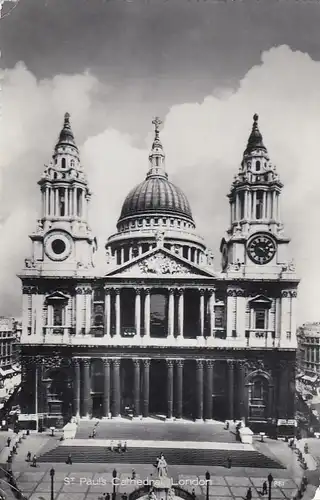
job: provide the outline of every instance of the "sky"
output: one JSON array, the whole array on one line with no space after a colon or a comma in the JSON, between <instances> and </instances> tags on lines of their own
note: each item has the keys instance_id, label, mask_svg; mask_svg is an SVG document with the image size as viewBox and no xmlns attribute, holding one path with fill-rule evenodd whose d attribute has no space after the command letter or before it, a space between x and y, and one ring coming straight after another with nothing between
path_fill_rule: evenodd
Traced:
<instances>
[{"instance_id":1,"label":"sky","mask_svg":"<svg viewBox=\"0 0 320 500\"><path fill-rule=\"evenodd\" d=\"M318 3L275 0L237 0L233 2L206 0L20 0L12 12L0 20L1 73L2 77L0 152L0 314L21 316L21 285L17 276L31 250L28 234L34 230L40 207L40 196L37 182L50 159L66 111L70 112L72 126L93 194L90 215L92 228L98 238L101 259L106 238L114 232L124 198L129 190L143 179L148 167L148 154L152 139L152 120L157 114L163 121L161 136L165 151L169 178L183 189L189 199L198 231L214 251L216 270L220 268L219 245L229 223L229 205L226 196L239 166L251 128L253 113L259 113L259 125L271 159L285 185L282 196L282 217L288 234L292 239L290 250L300 276L298 322L320 321L320 279L320 204L318 197L320 182L320 157L318 144L320 129L320 48L319 35L320 9ZM2 13L8 12L13 4L6 2Z\"/></svg>"}]
</instances>

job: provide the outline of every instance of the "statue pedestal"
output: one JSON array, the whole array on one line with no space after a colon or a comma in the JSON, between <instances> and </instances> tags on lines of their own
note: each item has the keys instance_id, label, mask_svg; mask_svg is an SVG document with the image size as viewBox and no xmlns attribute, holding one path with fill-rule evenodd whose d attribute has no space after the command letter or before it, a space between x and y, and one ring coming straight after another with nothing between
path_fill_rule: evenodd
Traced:
<instances>
[{"instance_id":1,"label":"statue pedestal","mask_svg":"<svg viewBox=\"0 0 320 500\"><path fill-rule=\"evenodd\" d=\"M163 477L159 477L154 480L150 482L150 486L152 486L152 492L148 500L173 500L172 487L173 483L173 479L169 477L165 476Z\"/></svg>"},{"instance_id":2,"label":"statue pedestal","mask_svg":"<svg viewBox=\"0 0 320 500\"><path fill-rule=\"evenodd\" d=\"M154 480L153 483L154 490L163 490L170 489L172 486L173 482L172 478L166 477L161 477Z\"/></svg>"}]
</instances>

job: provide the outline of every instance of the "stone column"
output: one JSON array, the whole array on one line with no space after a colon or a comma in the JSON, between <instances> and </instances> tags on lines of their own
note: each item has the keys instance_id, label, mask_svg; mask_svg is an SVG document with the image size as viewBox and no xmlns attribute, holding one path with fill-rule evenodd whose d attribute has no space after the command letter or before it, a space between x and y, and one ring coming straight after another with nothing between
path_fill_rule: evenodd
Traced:
<instances>
[{"instance_id":1,"label":"stone column","mask_svg":"<svg viewBox=\"0 0 320 500\"><path fill-rule=\"evenodd\" d=\"M144 309L144 332L146 337L150 337L150 289L145 289Z\"/></svg>"},{"instance_id":2,"label":"stone column","mask_svg":"<svg viewBox=\"0 0 320 500\"><path fill-rule=\"evenodd\" d=\"M76 217L77 217L78 213L77 215L77 188L74 188L73 191L73 216Z\"/></svg>"},{"instance_id":3,"label":"stone column","mask_svg":"<svg viewBox=\"0 0 320 500\"><path fill-rule=\"evenodd\" d=\"M112 362L113 375L112 380L112 417L116 417L120 416L121 410L121 397L120 393L121 389L120 376L120 359L113 359Z\"/></svg>"},{"instance_id":4,"label":"stone column","mask_svg":"<svg viewBox=\"0 0 320 500\"><path fill-rule=\"evenodd\" d=\"M174 290L175 289L171 288L169 290L169 295L168 314L168 335L169 337L173 337L174 335Z\"/></svg>"},{"instance_id":5,"label":"stone column","mask_svg":"<svg viewBox=\"0 0 320 500\"><path fill-rule=\"evenodd\" d=\"M210 336L214 335L213 334L213 331L215 327L215 313L214 309L215 303L215 289L210 289L209 300L209 320Z\"/></svg>"},{"instance_id":6,"label":"stone column","mask_svg":"<svg viewBox=\"0 0 320 500\"><path fill-rule=\"evenodd\" d=\"M181 358L180 360L176 360L176 419L182 419L183 407L183 364L184 362Z\"/></svg>"},{"instance_id":7,"label":"stone column","mask_svg":"<svg viewBox=\"0 0 320 500\"><path fill-rule=\"evenodd\" d=\"M80 389L81 385L80 374L80 364L79 359L75 358L74 360L73 358L74 372L74 415L77 417L81 416L80 415Z\"/></svg>"},{"instance_id":8,"label":"stone column","mask_svg":"<svg viewBox=\"0 0 320 500\"><path fill-rule=\"evenodd\" d=\"M109 417L110 413L110 359L104 358L103 357L104 376L104 380L103 405L103 413L104 417Z\"/></svg>"},{"instance_id":9,"label":"stone column","mask_svg":"<svg viewBox=\"0 0 320 500\"><path fill-rule=\"evenodd\" d=\"M256 217L256 204L257 206L256 200L257 192L255 191L253 191L253 196L252 213L252 217L255 221Z\"/></svg>"},{"instance_id":10,"label":"stone column","mask_svg":"<svg viewBox=\"0 0 320 500\"><path fill-rule=\"evenodd\" d=\"M88 334L90 333L91 329L91 307L92 291L90 288L86 288L85 291L86 295L85 300L86 300L85 317L85 333Z\"/></svg>"},{"instance_id":11,"label":"stone column","mask_svg":"<svg viewBox=\"0 0 320 500\"><path fill-rule=\"evenodd\" d=\"M266 217L266 191L263 191L263 198L262 202L263 200L262 211L262 218L265 219Z\"/></svg>"},{"instance_id":12,"label":"stone column","mask_svg":"<svg viewBox=\"0 0 320 500\"><path fill-rule=\"evenodd\" d=\"M120 337L121 335L121 316L120 309L121 305L120 298L120 289L116 289L115 292L115 305L116 325L116 336Z\"/></svg>"},{"instance_id":13,"label":"stone column","mask_svg":"<svg viewBox=\"0 0 320 500\"><path fill-rule=\"evenodd\" d=\"M135 299L135 323L136 335L140 335L141 327L141 290L140 288L136 288L135 291L136 292Z\"/></svg>"},{"instance_id":14,"label":"stone column","mask_svg":"<svg viewBox=\"0 0 320 500\"><path fill-rule=\"evenodd\" d=\"M143 362L143 417L145 418L149 416L149 391L150 369L150 359L144 359Z\"/></svg>"},{"instance_id":15,"label":"stone column","mask_svg":"<svg viewBox=\"0 0 320 500\"><path fill-rule=\"evenodd\" d=\"M133 359L134 367L134 415L135 417L139 417L141 413L140 410L140 359Z\"/></svg>"},{"instance_id":16,"label":"stone column","mask_svg":"<svg viewBox=\"0 0 320 500\"><path fill-rule=\"evenodd\" d=\"M290 296L291 294L289 290L282 290L281 293L281 303L280 312L281 310L280 321L281 329L280 340L283 344L287 342L287 332L291 334L290 327L290 304L291 298Z\"/></svg>"},{"instance_id":17,"label":"stone column","mask_svg":"<svg viewBox=\"0 0 320 500\"><path fill-rule=\"evenodd\" d=\"M84 296L82 295L83 291L81 287L77 287L75 291L76 291L75 299L76 319L75 317L76 325L76 334L78 335L82 333L83 323L84 314L83 311L83 300Z\"/></svg>"},{"instance_id":18,"label":"stone column","mask_svg":"<svg viewBox=\"0 0 320 500\"><path fill-rule=\"evenodd\" d=\"M64 191L64 198L65 198L64 202L65 208L64 215L67 216L69 215L68 206L68 188L65 188Z\"/></svg>"},{"instance_id":19,"label":"stone column","mask_svg":"<svg viewBox=\"0 0 320 500\"><path fill-rule=\"evenodd\" d=\"M203 360L196 360L196 391L197 401L196 416L196 420L203 420Z\"/></svg>"},{"instance_id":20,"label":"stone column","mask_svg":"<svg viewBox=\"0 0 320 500\"><path fill-rule=\"evenodd\" d=\"M105 289L105 316L104 320L105 326L105 336L106 334L109 338L110 337L111 329L111 296L110 289L106 288Z\"/></svg>"},{"instance_id":21,"label":"stone column","mask_svg":"<svg viewBox=\"0 0 320 500\"><path fill-rule=\"evenodd\" d=\"M179 292L178 313L178 334L179 336L183 336L184 324L184 291L183 289L179 289L178 294Z\"/></svg>"},{"instance_id":22,"label":"stone column","mask_svg":"<svg viewBox=\"0 0 320 500\"><path fill-rule=\"evenodd\" d=\"M172 420L173 416L173 364L173 360L169 359L166 360L167 364L167 398L168 402L167 413L167 418Z\"/></svg>"},{"instance_id":23,"label":"stone column","mask_svg":"<svg viewBox=\"0 0 320 500\"><path fill-rule=\"evenodd\" d=\"M239 382L238 391L239 391L238 396L238 416L241 420L245 422L246 421L247 413L246 407L247 407L245 399L245 361L243 360L239 360L237 364L238 372L238 378Z\"/></svg>"},{"instance_id":24,"label":"stone column","mask_svg":"<svg viewBox=\"0 0 320 500\"><path fill-rule=\"evenodd\" d=\"M232 289L227 290L227 337L232 337L232 333L234 329L235 325L234 324L234 313L235 303L236 291Z\"/></svg>"},{"instance_id":25,"label":"stone column","mask_svg":"<svg viewBox=\"0 0 320 500\"><path fill-rule=\"evenodd\" d=\"M229 419L232 420L234 419L234 364L234 360L229 360L227 361L228 371L228 383L229 409Z\"/></svg>"},{"instance_id":26,"label":"stone column","mask_svg":"<svg viewBox=\"0 0 320 500\"><path fill-rule=\"evenodd\" d=\"M84 359L82 360L83 366L83 416L88 418L89 416L90 407L91 389L90 368L90 359Z\"/></svg>"},{"instance_id":27,"label":"stone column","mask_svg":"<svg viewBox=\"0 0 320 500\"><path fill-rule=\"evenodd\" d=\"M246 309L246 303L245 294L244 290L238 289L236 292L236 329L237 337L244 339L245 337L245 331Z\"/></svg>"},{"instance_id":28,"label":"stone column","mask_svg":"<svg viewBox=\"0 0 320 500\"><path fill-rule=\"evenodd\" d=\"M272 418L274 415L273 408L273 404L274 396L273 398L274 390L274 386L270 383L269 382L268 391L268 418ZM293 398L294 400L295 396L293 393Z\"/></svg>"},{"instance_id":29,"label":"stone column","mask_svg":"<svg viewBox=\"0 0 320 500\"><path fill-rule=\"evenodd\" d=\"M214 360L206 360L206 375L205 396L205 420L212 420L212 404L213 382L213 376Z\"/></svg>"},{"instance_id":30,"label":"stone column","mask_svg":"<svg viewBox=\"0 0 320 500\"><path fill-rule=\"evenodd\" d=\"M203 337L204 335L204 312L205 314L204 307L204 298L205 300L204 293L204 289L200 289L200 308L199 312L200 326L200 336Z\"/></svg>"}]
</instances>

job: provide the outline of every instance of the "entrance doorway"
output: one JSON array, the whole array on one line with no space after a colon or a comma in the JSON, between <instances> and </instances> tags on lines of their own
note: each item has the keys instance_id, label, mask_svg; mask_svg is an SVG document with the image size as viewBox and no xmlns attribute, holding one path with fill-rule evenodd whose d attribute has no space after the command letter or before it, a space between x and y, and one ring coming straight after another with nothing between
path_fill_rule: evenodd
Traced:
<instances>
[{"instance_id":1,"label":"entrance doorway","mask_svg":"<svg viewBox=\"0 0 320 500\"><path fill-rule=\"evenodd\" d=\"M95 393L97 394L92 394L92 417L97 418L102 418L103 416L103 394Z\"/></svg>"},{"instance_id":2,"label":"entrance doorway","mask_svg":"<svg viewBox=\"0 0 320 500\"><path fill-rule=\"evenodd\" d=\"M162 415L166 415L167 409L167 368L165 360L152 360L150 368L150 402L149 409L150 413L155 414Z\"/></svg>"}]
</instances>

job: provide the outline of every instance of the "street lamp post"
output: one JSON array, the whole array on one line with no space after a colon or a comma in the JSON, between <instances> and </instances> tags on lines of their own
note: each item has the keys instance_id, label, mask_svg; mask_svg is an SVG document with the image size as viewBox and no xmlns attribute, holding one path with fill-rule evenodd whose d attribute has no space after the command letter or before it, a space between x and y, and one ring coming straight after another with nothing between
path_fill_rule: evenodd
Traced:
<instances>
[{"instance_id":1,"label":"street lamp post","mask_svg":"<svg viewBox=\"0 0 320 500\"><path fill-rule=\"evenodd\" d=\"M112 500L116 500L116 484L115 480L117 476L117 472L115 468L112 473L113 479L113 487Z\"/></svg>"},{"instance_id":2,"label":"street lamp post","mask_svg":"<svg viewBox=\"0 0 320 500\"><path fill-rule=\"evenodd\" d=\"M208 470L205 475L206 481L206 500L209 500L209 490L210 478L210 474Z\"/></svg>"},{"instance_id":3,"label":"street lamp post","mask_svg":"<svg viewBox=\"0 0 320 500\"><path fill-rule=\"evenodd\" d=\"M269 485L268 496L268 500L271 500L271 489L273 478L274 477L270 474L272 473L270 473L267 478Z\"/></svg>"},{"instance_id":4,"label":"street lamp post","mask_svg":"<svg viewBox=\"0 0 320 500\"><path fill-rule=\"evenodd\" d=\"M53 467L50 471L51 483L51 496L50 500L54 500L54 480L55 470Z\"/></svg>"}]
</instances>

